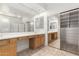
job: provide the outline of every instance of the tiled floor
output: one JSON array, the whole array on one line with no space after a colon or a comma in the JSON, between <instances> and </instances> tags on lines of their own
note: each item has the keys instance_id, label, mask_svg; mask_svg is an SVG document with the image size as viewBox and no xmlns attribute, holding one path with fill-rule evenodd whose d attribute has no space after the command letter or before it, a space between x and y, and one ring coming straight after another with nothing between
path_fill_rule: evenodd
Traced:
<instances>
[{"instance_id":1,"label":"tiled floor","mask_svg":"<svg viewBox=\"0 0 79 59\"><path fill-rule=\"evenodd\" d=\"M57 48L60 48L60 39L56 39L58 40L54 40L54 41L49 43L49 46Z\"/></svg>"},{"instance_id":2,"label":"tiled floor","mask_svg":"<svg viewBox=\"0 0 79 59\"><path fill-rule=\"evenodd\" d=\"M40 50L36 53L31 56L75 56L77 55L67 52L54 48L48 46L46 47L45 47Z\"/></svg>"},{"instance_id":3,"label":"tiled floor","mask_svg":"<svg viewBox=\"0 0 79 59\"><path fill-rule=\"evenodd\" d=\"M42 47L38 49L32 50L33 49L29 49L19 53L18 56L75 56L77 55L67 52L54 48L53 48L49 46L46 47Z\"/></svg>"},{"instance_id":4,"label":"tiled floor","mask_svg":"<svg viewBox=\"0 0 79 59\"><path fill-rule=\"evenodd\" d=\"M44 47L41 47L37 49L29 49L22 51L17 54L19 56L30 56L36 53L42 49Z\"/></svg>"}]
</instances>

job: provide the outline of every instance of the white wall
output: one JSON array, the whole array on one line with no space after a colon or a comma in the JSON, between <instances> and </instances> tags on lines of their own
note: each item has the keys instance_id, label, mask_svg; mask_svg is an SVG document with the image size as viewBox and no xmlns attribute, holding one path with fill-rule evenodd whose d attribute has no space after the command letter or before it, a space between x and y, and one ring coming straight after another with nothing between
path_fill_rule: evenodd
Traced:
<instances>
[{"instance_id":1,"label":"white wall","mask_svg":"<svg viewBox=\"0 0 79 59\"><path fill-rule=\"evenodd\" d=\"M1 40L2 35L0 32L0 38Z\"/></svg>"}]
</instances>

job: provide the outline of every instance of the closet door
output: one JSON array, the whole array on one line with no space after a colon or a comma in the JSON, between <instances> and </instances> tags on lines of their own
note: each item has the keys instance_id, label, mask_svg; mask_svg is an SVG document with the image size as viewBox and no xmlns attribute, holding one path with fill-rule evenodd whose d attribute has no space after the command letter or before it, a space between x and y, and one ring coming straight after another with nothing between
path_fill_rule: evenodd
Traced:
<instances>
[{"instance_id":1,"label":"closet door","mask_svg":"<svg viewBox=\"0 0 79 59\"><path fill-rule=\"evenodd\" d=\"M67 47L67 51L69 51L73 53L76 53L77 55L78 45L78 15L79 11L77 10L73 10L75 11L70 11L69 16L69 22L70 26L68 30L67 28L67 40L66 38L67 42L66 40L68 46Z\"/></svg>"},{"instance_id":2,"label":"closet door","mask_svg":"<svg viewBox=\"0 0 79 59\"><path fill-rule=\"evenodd\" d=\"M67 34L66 29L69 28L69 13L65 13L61 15L60 16L60 24L61 22L60 26L61 24L60 29L60 40L61 38L60 43L61 41L60 45L60 49L63 50L68 50L66 49L67 47L66 43L67 45L66 40L67 35L66 32Z\"/></svg>"},{"instance_id":3,"label":"closet door","mask_svg":"<svg viewBox=\"0 0 79 59\"><path fill-rule=\"evenodd\" d=\"M77 33L78 33L78 38L77 39L78 40L78 54L79 54L79 12L78 12L78 30L77 30L78 32ZM78 10L79 11L79 10Z\"/></svg>"},{"instance_id":4,"label":"closet door","mask_svg":"<svg viewBox=\"0 0 79 59\"><path fill-rule=\"evenodd\" d=\"M77 54L78 54L78 49L79 51L78 46L78 37L79 35L78 30L79 32L78 27L79 29L78 25L78 21L79 17L78 19L79 15L78 16L79 12L78 10L73 10L75 11L71 11L66 15L64 17L65 22L64 23L63 22L64 26L62 25L62 21L59 22L61 22L61 33L60 31L61 35L60 33L61 37L60 35L61 43L61 49L67 51ZM60 20L62 19L60 16ZM64 28L64 29L63 30L63 28ZM63 38L62 39L62 37L63 37Z\"/></svg>"},{"instance_id":5,"label":"closet door","mask_svg":"<svg viewBox=\"0 0 79 59\"><path fill-rule=\"evenodd\" d=\"M78 39L77 37L78 41L78 47L77 51L78 53L77 54L79 55L79 27L78 29Z\"/></svg>"}]
</instances>

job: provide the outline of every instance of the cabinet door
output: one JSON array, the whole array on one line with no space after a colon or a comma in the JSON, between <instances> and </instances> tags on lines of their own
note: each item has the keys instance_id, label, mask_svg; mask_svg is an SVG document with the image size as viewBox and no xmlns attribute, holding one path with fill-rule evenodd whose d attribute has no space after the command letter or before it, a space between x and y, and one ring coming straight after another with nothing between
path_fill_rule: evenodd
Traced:
<instances>
[{"instance_id":1,"label":"cabinet door","mask_svg":"<svg viewBox=\"0 0 79 59\"><path fill-rule=\"evenodd\" d=\"M33 49L38 48L43 45L44 45L44 36L39 35L35 36L35 37L30 39L29 42L29 47Z\"/></svg>"},{"instance_id":2,"label":"cabinet door","mask_svg":"<svg viewBox=\"0 0 79 59\"><path fill-rule=\"evenodd\" d=\"M48 33L48 43L52 42L51 41L51 35L52 34Z\"/></svg>"},{"instance_id":3,"label":"cabinet door","mask_svg":"<svg viewBox=\"0 0 79 59\"><path fill-rule=\"evenodd\" d=\"M15 56L16 54L16 40L15 39L13 40L6 40L0 41L0 43L3 42L1 46L0 44L0 56Z\"/></svg>"},{"instance_id":4,"label":"cabinet door","mask_svg":"<svg viewBox=\"0 0 79 59\"><path fill-rule=\"evenodd\" d=\"M33 49L35 45L34 44L34 39L36 38L29 38L29 48L32 49Z\"/></svg>"},{"instance_id":5,"label":"cabinet door","mask_svg":"<svg viewBox=\"0 0 79 59\"><path fill-rule=\"evenodd\" d=\"M7 56L9 53L9 47L10 43L9 40L1 40L0 43L0 56Z\"/></svg>"},{"instance_id":6,"label":"cabinet door","mask_svg":"<svg viewBox=\"0 0 79 59\"><path fill-rule=\"evenodd\" d=\"M10 42L10 51L11 49L10 54L12 56L16 56L17 55L16 50L16 43L17 39L11 39Z\"/></svg>"},{"instance_id":7,"label":"cabinet door","mask_svg":"<svg viewBox=\"0 0 79 59\"><path fill-rule=\"evenodd\" d=\"M44 35L42 35L40 40L42 41L40 41L41 43L40 42L41 46L43 46L45 41Z\"/></svg>"},{"instance_id":8,"label":"cabinet door","mask_svg":"<svg viewBox=\"0 0 79 59\"><path fill-rule=\"evenodd\" d=\"M35 39L35 40L34 44L35 42L35 48L38 48L40 45L40 38L38 34Z\"/></svg>"},{"instance_id":9,"label":"cabinet door","mask_svg":"<svg viewBox=\"0 0 79 59\"><path fill-rule=\"evenodd\" d=\"M40 43L40 39L39 36L34 36L34 38L30 38L29 43L29 48L33 49L38 48Z\"/></svg>"}]
</instances>

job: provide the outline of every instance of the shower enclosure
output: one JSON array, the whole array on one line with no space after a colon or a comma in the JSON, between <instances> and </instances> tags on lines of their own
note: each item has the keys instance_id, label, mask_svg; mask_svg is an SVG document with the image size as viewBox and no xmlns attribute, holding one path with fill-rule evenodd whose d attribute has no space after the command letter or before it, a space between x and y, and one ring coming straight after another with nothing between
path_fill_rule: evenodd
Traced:
<instances>
[{"instance_id":1,"label":"shower enclosure","mask_svg":"<svg viewBox=\"0 0 79 59\"><path fill-rule=\"evenodd\" d=\"M60 43L60 49L63 50L67 51L72 53L79 54L79 8L71 10L64 12L60 13L60 41L61 45Z\"/></svg>"}]
</instances>

